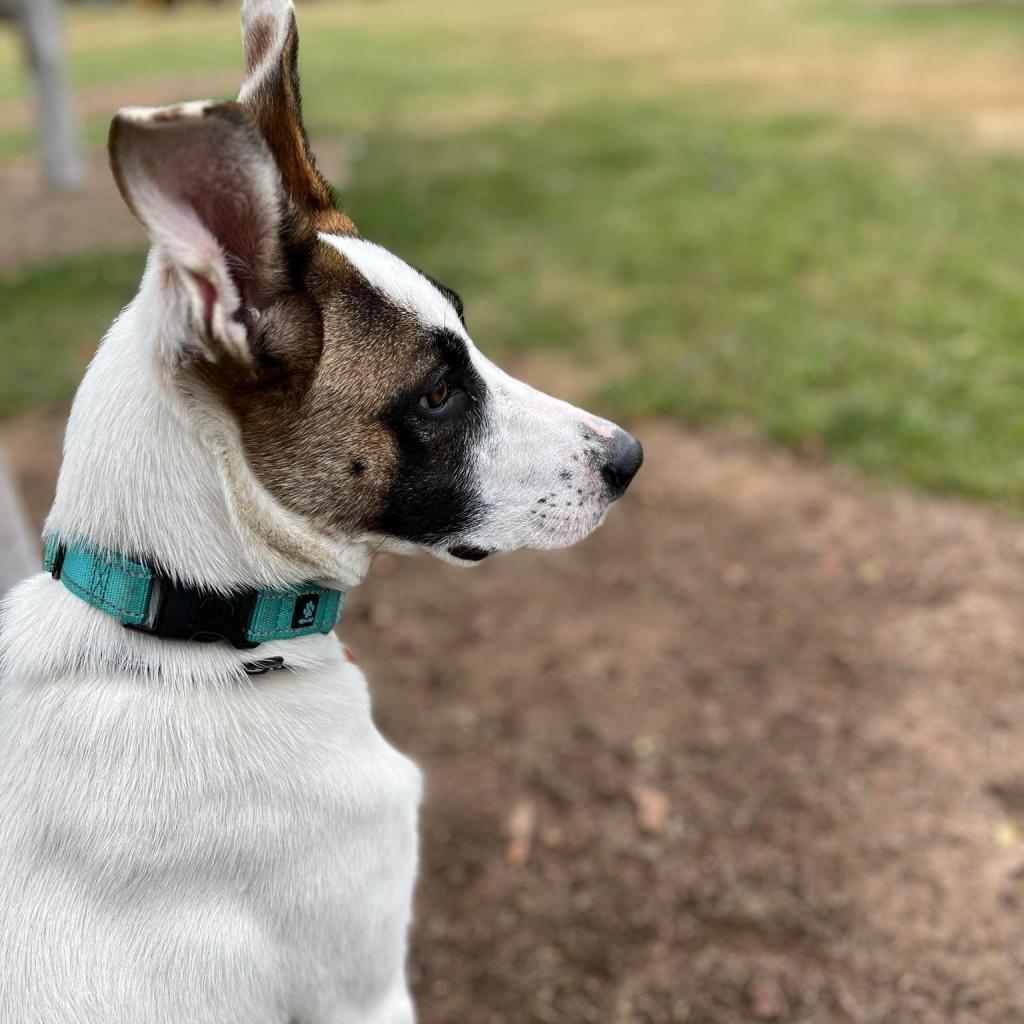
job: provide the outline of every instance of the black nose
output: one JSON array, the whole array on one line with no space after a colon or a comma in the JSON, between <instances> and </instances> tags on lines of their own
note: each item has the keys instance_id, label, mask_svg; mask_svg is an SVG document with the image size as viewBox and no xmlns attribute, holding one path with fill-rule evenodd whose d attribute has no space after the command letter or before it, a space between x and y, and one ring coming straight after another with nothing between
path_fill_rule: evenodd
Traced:
<instances>
[{"instance_id":1,"label":"black nose","mask_svg":"<svg viewBox=\"0 0 1024 1024\"><path fill-rule=\"evenodd\" d=\"M602 468L601 472L610 489L613 500L622 496L643 462L643 450L639 442L631 435L623 430L618 430L612 440L607 462Z\"/></svg>"}]
</instances>

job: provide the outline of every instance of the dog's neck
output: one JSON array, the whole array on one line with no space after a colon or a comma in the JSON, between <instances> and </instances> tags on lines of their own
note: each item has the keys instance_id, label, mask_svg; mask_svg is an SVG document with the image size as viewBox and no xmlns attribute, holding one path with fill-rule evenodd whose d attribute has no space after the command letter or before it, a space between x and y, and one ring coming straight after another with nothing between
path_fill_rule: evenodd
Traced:
<instances>
[{"instance_id":1,"label":"dog's neck","mask_svg":"<svg viewBox=\"0 0 1024 1024\"><path fill-rule=\"evenodd\" d=\"M78 391L70 417L55 501L46 525L46 533L88 542L147 561L161 572L188 583L218 590L271 587L317 580L347 589L360 581L369 567L371 546L367 538L331 539L280 505L255 479L244 457L237 429L229 413L199 384L176 379L175 355L188 347L188 322L179 284L157 254L152 254L137 298L124 311L105 338Z\"/></svg>"},{"instance_id":2,"label":"dog's neck","mask_svg":"<svg viewBox=\"0 0 1024 1024\"><path fill-rule=\"evenodd\" d=\"M76 396L68 426L63 464L46 532L74 542L87 542L146 561L161 573L188 584L217 591L285 586L310 581L347 589L359 582L367 572L373 551L372 538L331 539L284 508L260 486L248 467L233 420L214 398L200 388L184 388L173 359L188 342L184 302L167 267L151 253L140 292L115 323L97 353ZM152 684L188 689L233 684L245 678L247 662L281 658L293 672L339 662L341 650L333 634L266 642L254 651L238 651L228 645L160 640L124 629L115 618L95 610L42 573L14 589L4 606L0 634L0 672L9 667L26 678L55 679L70 673L83 678L135 677Z\"/></svg>"}]
</instances>

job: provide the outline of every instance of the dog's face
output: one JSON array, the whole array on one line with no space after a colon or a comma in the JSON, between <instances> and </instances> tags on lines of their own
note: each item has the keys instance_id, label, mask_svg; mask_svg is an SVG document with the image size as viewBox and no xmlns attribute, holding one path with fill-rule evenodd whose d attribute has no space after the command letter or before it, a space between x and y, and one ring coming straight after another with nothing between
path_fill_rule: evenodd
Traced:
<instances>
[{"instance_id":1,"label":"dog's face","mask_svg":"<svg viewBox=\"0 0 1024 1024\"><path fill-rule=\"evenodd\" d=\"M248 465L279 502L332 534L419 544L452 561L475 561L496 550L569 546L592 531L641 465L641 446L623 430L513 380L473 346L459 296L386 250L359 237L315 167L302 124L296 72L297 30L288 0L247 0L242 12L247 75L238 104L196 104L175 108L122 111L111 132L112 167L125 199L149 230L167 266L166 284L185 304L193 340L171 356L181 375L205 381L236 418Z\"/></svg>"}]
</instances>

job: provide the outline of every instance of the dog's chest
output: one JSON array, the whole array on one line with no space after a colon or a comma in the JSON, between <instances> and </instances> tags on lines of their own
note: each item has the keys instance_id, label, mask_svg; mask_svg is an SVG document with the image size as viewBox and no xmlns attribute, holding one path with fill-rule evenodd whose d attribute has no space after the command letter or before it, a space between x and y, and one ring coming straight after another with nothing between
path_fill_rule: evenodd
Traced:
<instances>
[{"instance_id":1,"label":"dog's chest","mask_svg":"<svg viewBox=\"0 0 1024 1024\"><path fill-rule=\"evenodd\" d=\"M26 711L35 720L0 727L0 766L13 784L0 799L0 809L22 822L24 862L53 859L48 878L64 878L59 891L39 891L24 907L48 903L59 917L85 914L129 935L146 934L164 953L180 942L182 958L190 959L197 934L218 936L204 955L213 972L244 970L268 999L298 1005L344 993L362 992L371 1003L401 975L417 859L416 819L421 785L418 769L385 741L372 723L363 674L340 661L323 675L277 673L244 692L146 694L113 680L87 688L72 684L43 707L8 703L8 712ZM18 851L10 849L9 879L19 876Z\"/></svg>"}]
</instances>

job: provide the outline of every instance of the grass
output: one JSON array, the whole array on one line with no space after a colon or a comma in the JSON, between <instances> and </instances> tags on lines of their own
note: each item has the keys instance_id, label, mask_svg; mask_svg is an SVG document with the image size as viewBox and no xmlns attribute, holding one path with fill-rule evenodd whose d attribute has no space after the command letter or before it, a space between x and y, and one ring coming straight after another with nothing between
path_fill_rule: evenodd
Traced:
<instances>
[{"instance_id":1,"label":"grass","mask_svg":"<svg viewBox=\"0 0 1024 1024\"><path fill-rule=\"evenodd\" d=\"M666 415L697 423L743 419L782 443L819 448L887 480L980 497L1024 511L1024 290L1021 286L1024 159L967 143L972 109L958 107L959 127L921 115L921 97L893 98L896 116L868 117L844 105L842 89L799 101L785 84L776 92L728 69L757 66L752 56L818 60L840 38L850 82L877 45L904 47L910 66L947 48L949 75L1006 51L1006 7L968 13L805 0L778 5L777 16L736 20L733 0L693 3L686 42L665 34L674 5L652 1L633 8L639 31L622 33L621 7L605 0L530 7L531 17L456 1L416 6L396 3L309 7L303 49L310 122L316 134L345 134L351 172L344 203L362 230L461 290L471 330L486 350L505 358L533 349L554 350L604 373L594 404L619 416ZM66 401L96 338L131 293L141 270L141 254L88 255L0 280L0 415L39 401ZM75 43L79 80L95 83L134 79L147 67L214 71L237 60L237 42L216 37L233 17L196 11L150 40L135 15L119 31L140 34L147 60L115 61L117 39L81 14ZM716 54L722 68L695 81L692 63ZM0 101L12 89L0 70Z\"/></svg>"},{"instance_id":2,"label":"grass","mask_svg":"<svg viewBox=\"0 0 1024 1024\"><path fill-rule=\"evenodd\" d=\"M1016 0L934 0L930 2L873 2L852 4L844 0L832 0L816 6L843 27L854 26L870 34L895 32L906 38L932 37L962 45L965 33L969 35L969 42L1004 42L1008 33L1019 33L1022 22L1022 12Z\"/></svg>"},{"instance_id":3,"label":"grass","mask_svg":"<svg viewBox=\"0 0 1024 1024\"><path fill-rule=\"evenodd\" d=\"M457 147L423 150L416 140L392 136L370 140L347 201L364 230L455 284L467 297L469 323L480 340L506 353L533 347L566 350L581 360L616 367L596 401L620 415L665 414L696 422L737 418L755 421L770 436L790 444L823 443L830 452L877 473L935 490L953 490L1024 506L1024 303L1017 270L1024 211L1020 161L962 159L891 129L855 133L822 118L739 119L716 112L713 99L693 94L678 105L611 98L548 118L511 138L503 127L477 133ZM415 181L402 171L416 161Z\"/></svg>"},{"instance_id":4,"label":"grass","mask_svg":"<svg viewBox=\"0 0 1024 1024\"><path fill-rule=\"evenodd\" d=\"M0 416L32 405L66 403L72 394L97 343L118 310L130 300L141 276L142 256L136 253L105 253L98 260L95 255L57 262L0 278L0 357L4 369L0 375Z\"/></svg>"}]
</instances>

